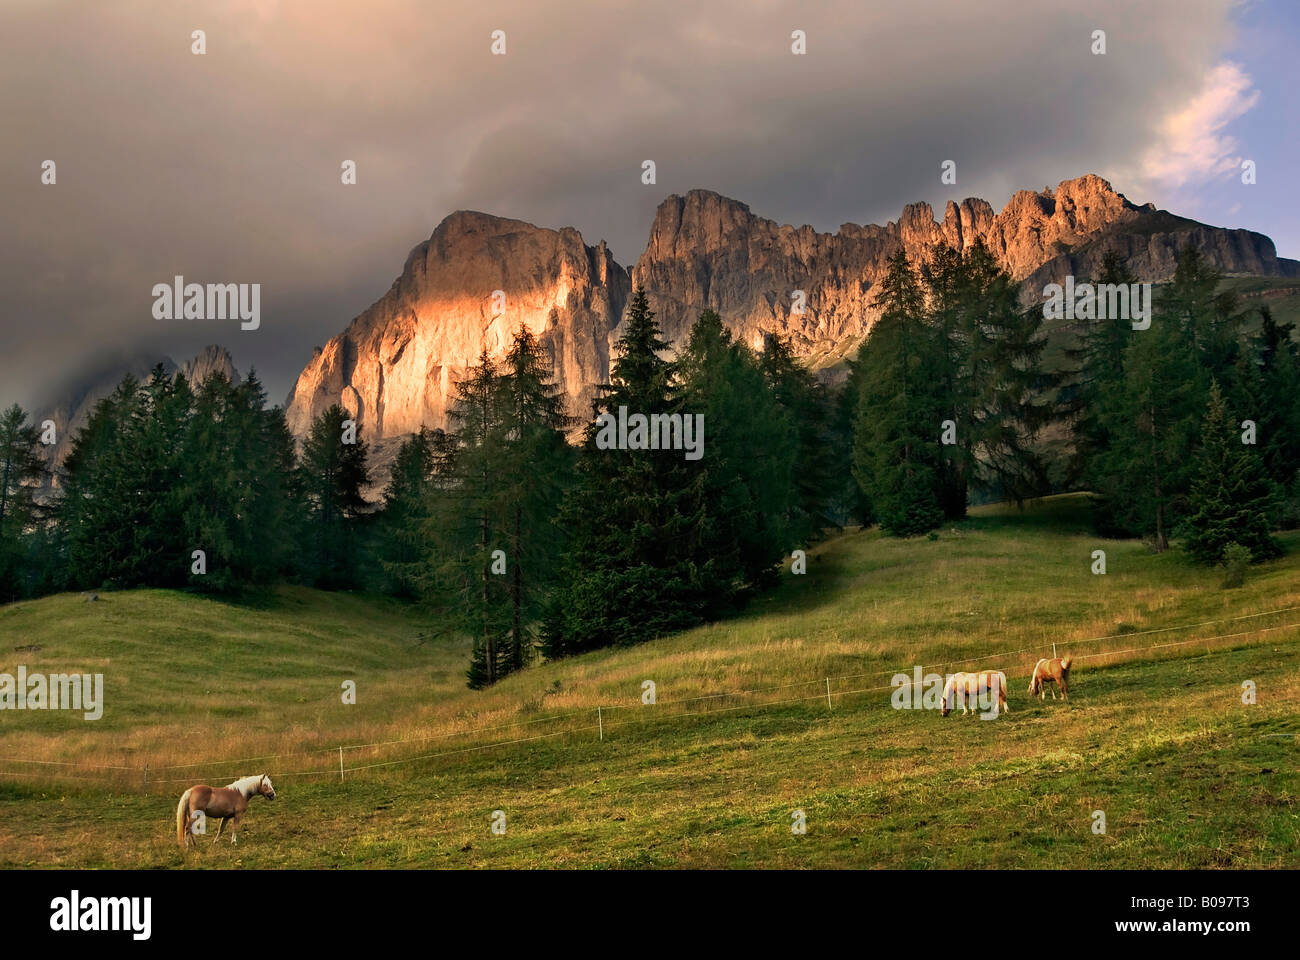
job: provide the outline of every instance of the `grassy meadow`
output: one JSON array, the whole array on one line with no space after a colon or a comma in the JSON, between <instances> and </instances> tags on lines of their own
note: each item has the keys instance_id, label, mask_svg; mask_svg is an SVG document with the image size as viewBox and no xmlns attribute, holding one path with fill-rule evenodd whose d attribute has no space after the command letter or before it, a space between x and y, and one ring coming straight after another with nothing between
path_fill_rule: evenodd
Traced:
<instances>
[{"instance_id":1,"label":"grassy meadow","mask_svg":"<svg viewBox=\"0 0 1300 960\"><path fill-rule=\"evenodd\" d=\"M419 610L388 599L287 587L237 603L157 590L51 597L0 608L0 672L103 673L106 705L100 721L61 711L0 712L0 867L504 867L1276 868L1300 866L1300 533L1283 534L1288 557L1250 570L1243 589L1221 589L1222 572L1195 568L1176 552L1156 555L1140 542L1100 540L1087 532L1085 500L1073 495L1015 507L986 506L931 539L891 540L874 531L848 532L810 551L806 576L784 575L781 586L735 618L640 646L615 648L526 670L481 693L464 688L469 641L444 639ZM892 674L968 667L1007 672L1010 712L992 721L890 707ZM237 846L203 839L201 852L183 852L175 841L175 803L186 785L269 772L280 797L252 800ZM1028 698L1031 665L1055 644L1076 657L1069 704ZM1106 551L1107 574L1090 572L1095 549ZM1244 680L1256 683L1258 703L1242 705ZM489 830L495 810L506 812L506 835ZM657 703L641 704L643 681L654 681ZM343 704L341 684L356 682L356 704ZM791 831L793 810L806 816L806 834ZM1096 810L1105 812L1106 833L1093 832Z\"/></svg>"}]
</instances>

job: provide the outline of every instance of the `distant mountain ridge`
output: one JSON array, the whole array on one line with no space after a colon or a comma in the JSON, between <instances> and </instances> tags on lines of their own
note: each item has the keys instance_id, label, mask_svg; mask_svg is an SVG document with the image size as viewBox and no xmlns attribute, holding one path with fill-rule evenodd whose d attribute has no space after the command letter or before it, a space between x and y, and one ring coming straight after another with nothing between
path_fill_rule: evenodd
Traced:
<instances>
[{"instance_id":1,"label":"distant mountain ridge","mask_svg":"<svg viewBox=\"0 0 1300 960\"><path fill-rule=\"evenodd\" d=\"M940 221L926 202L907 205L898 219L883 225L846 223L833 235L757 217L747 205L706 189L670 196L659 205L645 250L631 269L616 263L603 243L589 247L573 227L554 230L478 212L458 211L445 218L428 240L413 249L392 289L313 355L285 402L290 428L299 436L330 403L342 403L371 438L398 436L425 426L444 426L452 387L484 350L499 360L513 330L524 323L553 354L555 374L577 416L587 416L596 385L605 381L624 306L634 286L645 288L669 342L680 342L702 308L715 308L735 335L757 348L767 333L790 337L796 353L815 366L842 358L867 332L878 314L870 305L889 256L902 247L916 261L941 241L963 249L981 240L1024 287L1026 300L1036 299L1045 285L1072 273L1083 278L1095 274L1107 249L1118 250L1140 280L1158 282L1172 278L1178 250L1191 240L1226 275L1300 276L1300 262L1278 258L1272 240L1256 232L1213 227L1130 201L1100 177L1089 174L1040 191L1018 191L999 212L976 197L947 204ZM796 311L795 290L804 292L804 312ZM505 296L504 312L493 299L496 290Z\"/></svg>"},{"instance_id":2,"label":"distant mountain ridge","mask_svg":"<svg viewBox=\"0 0 1300 960\"><path fill-rule=\"evenodd\" d=\"M182 372L191 383L201 382L214 372L222 372L234 383L241 379L229 351L217 345L209 345L179 367L171 357L146 353L140 353L101 364L72 378L71 382L54 391L55 397L37 408L33 419L38 425L47 419L55 421L56 441L49 450L49 462L56 467L61 464L70 450L76 431L85 425L96 404L111 394L126 375L130 374L142 381L150 376L154 367L161 364L166 375ZM53 481L57 486L57 474Z\"/></svg>"},{"instance_id":3,"label":"distant mountain ridge","mask_svg":"<svg viewBox=\"0 0 1300 960\"><path fill-rule=\"evenodd\" d=\"M496 360L503 356L512 333L522 322L534 332L553 358L553 371L576 416L586 417L598 384L606 381L622 315L634 285L644 287L669 342L679 343L703 308L715 308L735 335L756 348L768 333L789 337L797 354L813 367L831 365L852 352L877 317L871 304L888 258L901 247L916 261L941 242L963 249L981 240L1023 286L1026 302L1036 300L1048 282L1096 275L1106 251L1117 250L1140 280L1158 282L1172 278L1178 250L1191 241L1226 275L1253 277L1300 277L1300 262L1278 257L1271 239L1253 231L1213 227L1129 200L1096 175L1086 175L1040 191L1018 191L999 212L977 197L947 204L939 220L928 203L908 204L897 220L882 225L845 223L833 235L757 217L746 204L705 189L668 197L657 208L644 252L630 268L616 262L603 242L590 246L572 226L556 230L478 212L458 211L445 218L427 240L414 247L389 291L313 354L284 403L290 429L301 438L321 411L338 401L356 417L379 460L390 460L398 439L424 426L445 426L453 385L485 351ZM212 344L179 367L170 357L143 353L105 362L73 378L35 410L34 420L54 419L58 436L52 463L60 464L90 411L128 372L143 380L157 362L198 382L217 369L239 380L229 351ZM803 290L805 309L797 313L794 292Z\"/></svg>"}]
</instances>

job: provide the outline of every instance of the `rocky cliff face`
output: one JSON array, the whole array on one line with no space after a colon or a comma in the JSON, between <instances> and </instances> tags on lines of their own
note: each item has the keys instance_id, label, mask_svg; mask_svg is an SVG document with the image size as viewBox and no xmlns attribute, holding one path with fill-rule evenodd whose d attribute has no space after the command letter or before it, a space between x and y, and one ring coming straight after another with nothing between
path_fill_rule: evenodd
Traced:
<instances>
[{"instance_id":1,"label":"rocky cliff face","mask_svg":"<svg viewBox=\"0 0 1300 960\"><path fill-rule=\"evenodd\" d=\"M735 334L756 347L767 332L790 337L797 352L813 360L844 355L845 346L864 336L879 313L871 305L890 256L901 248L917 263L939 242L963 249L980 240L1023 286L1027 302L1040 296L1044 284L1068 274L1092 276L1107 249L1119 249L1141 280L1160 281L1172 277L1177 250L1191 240L1226 274L1293 275L1297 263L1277 258L1271 240L1257 233L1210 227L1131 203L1098 176L1088 175L1039 192L1020 191L997 213L979 198L948 203L941 222L925 202L906 206L899 219L883 226L844 224L836 234L820 234L807 226L796 228L754 216L746 205L702 189L669 198L658 209L647 248L633 270L634 283L645 288L670 340L683 337L703 307L715 308ZM798 313L795 290L806 293L803 313Z\"/></svg>"},{"instance_id":2,"label":"rocky cliff face","mask_svg":"<svg viewBox=\"0 0 1300 960\"><path fill-rule=\"evenodd\" d=\"M518 323L526 324L551 352L556 377L570 397L572 413L586 415L594 387L608 376L610 354L632 283L646 290L670 342L683 338L702 308L715 308L738 337L757 347L767 332L790 337L796 351L814 365L844 355L869 329L877 314L871 305L889 257L900 248L918 262L939 242L962 249L982 241L1024 286L1026 300L1037 299L1044 284L1072 273L1083 278L1095 273L1106 250L1119 249L1141 280L1160 281L1172 277L1176 252L1191 240L1226 274L1300 275L1300 263L1277 258L1271 240L1254 232L1214 228L1130 202L1099 177L1088 175L1039 192L1019 191L999 213L979 198L947 203L941 221L925 202L906 206L898 220L882 225L845 224L834 235L777 223L754 215L747 205L703 189L665 199L655 215L646 249L629 275L602 245L588 247L574 229L551 230L479 213L455 212L410 254L402 274L384 296L314 355L287 401L289 426L299 436L330 403L340 402L358 419L369 438L394 437L427 426L444 426L452 386L484 349L499 359ZM493 308L495 290L505 294L505 311ZM794 291L804 291L802 313Z\"/></svg>"},{"instance_id":3,"label":"rocky cliff face","mask_svg":"<svg viewBox=\"0 0 1300 960\"><path fill-rule=\"evenodd\" d=\"M196 386L202 383L210 376L217 373L224 375L231 383L239 383L240 376L233 363L233 359L227 350L217 345L209 345L201 350L196 356L185 363L180 369L190 384Z\"/></svg>"},{"instance_id":4,"label":"rocky cliff face","mask_svg":"<svg viewBox=\"0 0 1300 960\"><path fill-rule=\"evenodd\" d=\"M533 332L550 355L558 382L571 399L572 413L588 414L595 385L607 378L611 330L619 321L631 288L628 272L614 261L603 243L590 248L575 229L550 230L517 221L462 210L443 220L429 240L412 250L401 274L384 296L317 352L299 377L287 402L289 428L301 436L324 409L338 401L357 419L365 437L380 438L414 432L422 425L443 426L455 384L484 351L500 360L520 323Z\"/></svg>"}]
</instances>

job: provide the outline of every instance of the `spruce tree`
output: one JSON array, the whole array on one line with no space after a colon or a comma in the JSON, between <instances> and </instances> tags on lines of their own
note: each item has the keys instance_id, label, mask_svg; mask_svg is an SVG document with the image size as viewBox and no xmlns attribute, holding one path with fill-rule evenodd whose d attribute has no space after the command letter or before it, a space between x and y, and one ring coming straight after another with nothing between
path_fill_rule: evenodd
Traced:
<instances>
[{"instance_id":1,"label":"spruce tree","mask_svg":"<svg viewBox=\"0 0 1300 960\"><path fill-rule=\"evenodd\" d=\"M121 485L113 473L117 461L112 452L120 444L122 423L137 400L140 382L128 374L110 396L96 403L85 425L74 434L70 450L62 466L56 515L67 564L67 584L71 587L97 587L108 583L119 558L125 554L124 532L115 513Z\"/></svg>"},{"instance_id":2,"label":"spruce tree","mask_svg":"<svg viewBox=\"0 0 1300 960\"><path fill-rule=\"evenodd\" d=\"M1092 451L1088 477L1096 499L1095 514L1099 530L1106 535L1149 536L1158 552L1168 548L1170 535L1188 514L1192 473L1190 452L1199 448L1201 426L1209 395L1209 385L1220 362L1236 355L1222 344L1235 326L1230 299L1218 294L1219 276L1194 247L1182 250L1172 283L1157 296L1149 329L1134 331L1123 358L1123 380L1097 399L1098 427L1107 436L1107 448ZM1219 381L1225 399L1246 393L1226 390ZM1236 383L1238 375L1228 368L1226 375Z\"/></svg>"},{"instance_id":3,"label":"spruce tree","mask_svg":"<svg viewBox=\"0 0 1300 960\"><path fill-rule=\"evenodd\" d=\"M1100 401L1101 425L1109 439L1108 449L1094 453L1093 489L1096 500L1094 512L1101 532L1107 535L1149 536L1158 552L1168 549L1170 534L1185 514L1190 478L1190 452L1198 447L1201 413L1204 409L1207 381L1187 327L1158 299L1149 330L1136 331L1124 355L1124 382Z\"/></svg>"},{"instance_id":4,"label":"spruce tree","mask_svg":"<svg viewBox=\"0 0 1300 960\"><path fill-rule=\"evenodd\" d=\"M361 490L369 481L367 462L368 446L362 439L360 425L356 425L355 437L345 435L345 422L353 419L339 404L333 404L315 420L303 445L299 470L299 481L307 512L307 537L309 545L308 573L318 586L333 589L350 589L357 584L358 522L367 505Z\"/></svg>"},{"instance_id":5,"label":"spruce tree","mask_svg":"<svg viewBox=\"0 0 1300 960\"><path fill-rule=\"evenodd\" d=\"M58 509L67 547L71 581L74 585L149 586L182 586L189 572L189 558L181 505L182 489L183 439L188 426L190 394L183 378L173 381L158 366L144 385L128 374L111 396L97 404L86 427L79 431L64 466L64 495Z\"/></svg>"},{"instance_id":6,"label":"spruce tree","mask_svg":"<svg viewBox=\"0 0 1300 960\"><path fill-rule=\"evenodd\" d=\"M705 473L699 462L685 461L682 450L601 449L597 444L600 426L595 420L587 426L577 465L578 483L565 502L563 514L572 538L565 562L568 584L551 605L544 632L544 648L548 656L562 656L613 644L637 643L699 622L709 601L708 585L699 568L704 544L712 542L705 506ZM687 416L698 412L680 404L676 364L661 355L668 349L644 291L636 290L629 305L608 384L603 386L593 412L618 417L622 407L630 414Z\"/></svg>"},{"instance_id":7,"label":"spruce tree","mask_svg":"<svg viewBox=\"0 0 1300 960\"><path fill-rule=\"evenodd\" d=\"M1197 563L1214 566L1223 561L1225 547L1234 542L1248 549L1256 562L1281 555L1281 545L1269 534L1273 486L1255 449L1241 442L1240 429L1228 410L1217 381L1212 384L1202 431L1203 443L1195 458L1190 500L1192 508L1184 526L1184 548Z\"/></svg>"},{"instance_id":8,"label":"spruce tree","mask_svg":"<svg viewBox=\"0 0 1300 960\"><path fill-rule=\"evenodd\" d=\"M792 543L807 543L820 533L827 521L837 497L833 448L833 400L825 385L803 364L796 358L788 338L768 335L760 359L760 364L769 388L779 408L793 425L796 432L793 471L794 497L787 510L786 518Z\"/></svg>"},{"instance_id":9,"label":"spruce tree","mask_svg":"<svg viewBox=\"0 0 1300 960\"><path fill-rule=\"evenodd\" d=\"M419 582L423 596L440 611L441 620L472 638L471 662L467 674L468 685L476 690L493 684L511 670L510 609L507 588L508 563L503 560L506 550L502 508L505 479L501 471L502 423L499 372L486 347L466 376L455 381L448 413L456 442L451 471L430 491L429 516L424 525L429 562Z\"/></svg>"},{"instance_id":10,"label":"spruce tree","mask_svg":"<svg viewBox=\"0 0 1300 960\"><path fill-rule=\"evenodd\" d=\"M1259 448L1265 468L1279 491L1276 522L1278 527L1300 525L1300 346L1295 339L1295 323L1277 323L1266 305L1261 310L1261 328L1250 344L1251 387L1243 413L1256 422Z\"/></svg>"},{"instance_id":11,"label":"spruce tree","mask_svg":"<svg viewBox=\"0 0 1300 960\"><path fill-rule=\"evenodd\" d=\"M41 518L41 511L33 497L46 472L46 462L40 451L40 430L27 422L27 413L15 403L0 415L0 602L11 601L28 594L32 588L25 568L30 560L32 542L36 526Z\"/></svg>"},{"instance_id":12,"label":"spruce tree","mask_svg":"<svg viewBox=\"0 0 1300 960\"><path fill-rule=\"evenodd\" d=\"M863 488L884 531L897 536L912 536L940 526L944 516L940 499L941 456L939 451L943 419L947 418L946 398L935 391L940 365L938 345L924 319L925 301L921 283L903 250L891 257L874 304L882 311L859 355L862 389L859 401L853 448L855 477Z\"/></svg>"},{"instance_id":13,"label":"spruce tree","mask_svg":"<svg viewBox=\"0 0 1300 960\"><path fill-rule=\"evenodd\" d=\"M528 328L518 328L500 369L497 387L500 427L489 439L502 483L497 502L498 523L504 532L510 617L509 641L503 665L508 673L524 668L531 659L537 640L537 627L545 612L547 599L558 581L564 540L558 521L562 500L573 483L574 454L564 434L573 424L566 412L564 395L553 379L551 359Z\"/></svg>"},{"instance_id":14,"label":"spruce tree","mask_svg":"<svg viewBox=\"0 0 1300 960\"><path fill-rule=\"evenodd\" d=\"M831 518L841 528L855 521L864 527L876 522L874 510L865 488L855 476L854 461L854 443L859 405L865 382L859 355L846 359L847 373L843 381L832 389L828 445L830 452L830 494L828 505Z\"/></svg>"},{"instance_id":15,"label":"spruce tree","mask_svg":"<svg viewBox=\"0 0 1300 960\"><path fill-rule=\"evenodd\" d=\"M945 414L957 426L956 443L941 446L937 477L937 495L945 517L955 520L965 516L970 487L977 471L975 435L974 431L977 387L974 359L976 312L973 308L971 261L945 243L933 251L922 272L928 304L924 319L935 339L931 383Z\"/></svg>"},{"instance_id":16,"label":"spruce tree","mask_svg":"<svg viewBox=\"0 0 1300 960\"><path fill-rule=\"evenodd\" d=\"M794 481L800 442L793 414L782 407L760 361L745 344L735 341L714 310L704 310L692 327L679 362L681 406L689 415L703 414L707 440L704 453L696 469L702 472L707 537L700 545L699 572L710 584L707 617L719 616L757 590L772 585L782 558L796 543L791 520L800 506ZM799 543L812 531L809 523L802 519ZM788 369L781 374L793 386L797 375Z\"/></svg>"},{"instance_id":17,"label":"spruce tree","mask_svg":"<svg viewBox=\"0 0 1300 960\"><path fill-rule=\"evenodd\" d=\"M435 466L434 455L434 432L423 428L402 442L393 463L389 482L384 492L380 531L379 555L388 579L388 587L394 594L409 599L418 596L418 569L424 557L426 546L422 534L429 515L428 503L432 493Z\"/></svg>"},{"instance_id":18,"label":"spruce tree","mask_svg":"<svg viewBox=\"0 0 1300 960\"><path fill-rule=\"evenodd\" d=\"M294 447L280 408L265 409L265 393L254 370L243 381L233 385L222 372L213 373L193 391L192 412L183 448L180 491L186 534L192 549L203 549L207 557L207 573L190 576L190 585L202 590L228 590L263 585L292 569L292 545L300 531L294 503L296 492Z\"/></svg>"},{"instance_id":19,"label":"spruce tree","mask_svg":"<svg viewBox=\"0 0 1300 960\"><path fill-rule=\"evenodd\" d=\"M1042 310L1019 308L1020 287L979 241L964 251L954 281L958 303L958 333L955 340L939 325L943 367L951 366L955 355L958 372L954 395L959 403L952 418L956 425L956 444L944 448L958 450L956 461L961 467L958 481L945 505L945 515L953 519L964 517L968 489L976 485L987 495L1015 500L1018 504L1046 489L1045 469L1032 447L1033 438L1051 417L1051 404L1044 395L1045 382L1039 366L1046 340L1040 336Z\"/></svg>"},{"instance_id":20,"label":"spruce tree","mask_svg":"<svg viewBox=\"0 0 1300 960\"><path fill-rule=\"evenodd\" d=\"M1096 459L1110 449L1110 439L1101 413L1109 396L1123 390L1125 353L1133 338L1144 332L1132 330L1132 320L1118 315L1078 321L1081 326L1077 345L1066 351L1067 358L1076 364L1072 382L1067 388L1064 413L1071 426L1074 449L1069 475L1094 488L1097 484ZM1128 286L1138 280L1118 253L1110 251L1105 254L1100 274L1093 280L1096 285L1110 284Z\"/></svg>"}]
</instances>

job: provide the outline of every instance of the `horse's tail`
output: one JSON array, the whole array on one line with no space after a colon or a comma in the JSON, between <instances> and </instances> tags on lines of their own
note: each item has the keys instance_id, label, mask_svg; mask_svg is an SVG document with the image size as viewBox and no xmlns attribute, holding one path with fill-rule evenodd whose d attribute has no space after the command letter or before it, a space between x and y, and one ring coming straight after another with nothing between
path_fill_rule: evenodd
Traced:
<instances>
[{"instance_id":1,"label":"horse's tail","mask_svg":"<svg viewBox=\"0 0 1300 960\"><path fill-rule=\"evenodd\" d=\"M188 806L193 788L189 788L181 796L177 809L176 818L178 843L183 847L186 845L186 836L188 824Z\"/></svg>"}]
</instances>

